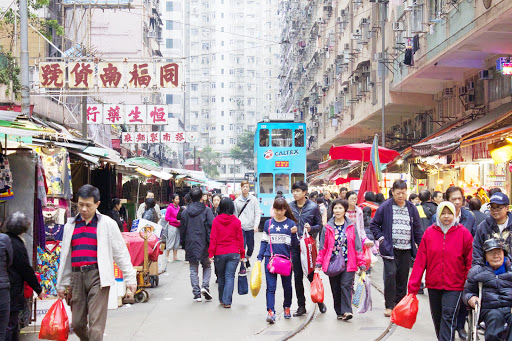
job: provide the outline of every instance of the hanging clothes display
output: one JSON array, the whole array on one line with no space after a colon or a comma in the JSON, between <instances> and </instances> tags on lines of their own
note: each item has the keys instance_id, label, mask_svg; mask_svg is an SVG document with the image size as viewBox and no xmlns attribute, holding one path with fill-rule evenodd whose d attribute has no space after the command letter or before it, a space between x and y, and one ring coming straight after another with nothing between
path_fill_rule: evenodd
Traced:
<instances>
[{"instance_id":1,"label":"hanging clothes display","mask_svg":"<svg viewBox=\"0 0 512 341\"><path fill-rule=\"evenodd\" d=\"M0 154L0 201L8 200L13 198L14 194L12 189L13 185L12 173L11 173L8 159L6 155Z\"/></svg>"},{"instance_id":2,"label":"hanging clothes display","mask_svg":"<svg viewBox=\"0 0 512 341\"><path fill-rule=\"evenodd\" d=\"M38 147L34 149L41 156L44 167L46 178L48 182L48 197L61 197L67 199L71 199L72 195L71 174L69 155L65 148L54 148L54 149L43 147Z\"/></svg>"},{"instance_id":3,"label":"hanging clothes display","mask_svg":"<svg viewBox=\"0 0 512 341\"><path fill-rule=\"evenodd\" d=\"M61 241L62 239L66 215L66 209L56 207L52 204L46 207L43 211L45 233L46 237L46 241L52 241L50 240Z\"/></svg>"},{"instance_id":4,"label":"hanging clothes display","mask_svg":"<svg viewBox=\"0 0 512 341\"><path fill-rule=\"evenodd\" d=\"M61 247L59 242L48 242L44 248L38 247L37 250L37 271L40 275L41 279L40 283L46 296L49 295L55 296L57 295L57 291L56 287L57 283L57 275L59 264L60 257Z\"/></svg>"},{"instance_id":5,"label":"hanging clothes display","mask_svg":"<svg viewBox=\"0 0 512 341\"><path fill-rule=\"evenodd\" d=\"M411 39L408 39L408 41L406 47L405 55L404 59L404 63L405 65L414 66L414 54L413 52Z\"/></svg>"},{"instance_id":6,"label":"hanging clothes display","mask_svg":"<svg viewBox=\"0 0 512 341\"><path fill-rule=\"evenodd\" d=\"M414 54L420 49L419 40L419 35L415 35L413 38L413 42L412 46L413 54Z\"/></svg>"}]
</instances>

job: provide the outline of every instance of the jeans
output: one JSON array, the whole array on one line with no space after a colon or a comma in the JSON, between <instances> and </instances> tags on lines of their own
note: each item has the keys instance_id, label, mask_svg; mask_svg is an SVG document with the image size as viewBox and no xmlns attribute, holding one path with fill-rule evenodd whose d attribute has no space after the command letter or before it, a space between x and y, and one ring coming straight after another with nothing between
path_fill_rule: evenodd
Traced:
<instances>
[{"instance_id":1,"label":"jeans","mask_svg":"<svg viewBox=\"0 0 512 341\"><path fill-rule=\"evenodd\" d=\"M300 254L300 246L291 248L294 279L295 289L299 307L305 307L306 303L304 292L303 275L304 276L301 263ZM314 272L311 272L307 277L310 283L313 281Z\"/></svg>"},{"instance_id":2,"label":"jeans","mask_svg":"<svg viewBox=\"0 0 512 341\"><path fill-rule=\"evenodd\" d=\"M226 305L231 305L234 286L235 273L239 263L240 263L240 255L236 253L231 253L229 254L217 255L214 259L215 268L217 273L218 279L219 301Z\"/></svg>"},{"instance_id":3,"label":"jeans","mask_svg":"<svg viewBox=\"0 0 512 341\"><path fill-rule=\"evenodd\" d=\"M480 320L485 322L486 327L485 336L485 341L496 341L501 340L499 337L502 333L506 331L505 327L505 323L508 323L508 330L504 340L508 341L512 341L512 316L510 307L503 307L489 310L482 310L481 313Z\"/></svg>"},{"instance_id":4,"label":"jeans","mask_svg":"<svg viewBox=\"0 0 512 341\"><path fill-rule=\"evenodd\" d=\"M246 258L250 258L252 256L254 249L254 230L247 230L249 231L243 230L244 243L244 247L247 251L246 252Z\"/></svg>"},{"instance_id":5,"label":"jeans","mask_svg":"<svg viewBox=\"0 0 512 341\"><path fill-rule=\"evenodd\" d=\"M411 257L411 250L404 250L394 249L394 259L389 259L383 258L384 266L384 287L385 305L386 309L393 309L395 305L401 301L406 294L409 272L409 268Z\"/></svg>"},{"instance_id":6,"label":"jeans","mask_svg":"<svg viewBox=\"0 0 512 341\"><path fill-rule=\"evenodd\" d=\"M3 340L2 341L6 339L6 332L10 318L10 290L7 288L3 289L0 289L0 340Z\"/></svg>"},{"instance_id":7,"label":"jeans","mask_svg":"<svg viewBox=\"0 0 512 341\"><path fill-rule=\"evenodd\" d=\"M190 261L189 266L190 264L190 277L192 288L193 293L195 297L200 296L201 292L201 288L199 284L199 261ZM202 287L208 290L209 289L209 285L211 274L211 264L209 259L206 257L200 261L203 269L203 280Z\"/></svg>"},{"instance_id":8,"label":"jeans","mask_svg":"<svg viewBox=\"0 0 512 341\"><path fill-rule=\"evenodd\" d=\"M277 274L269 273L267 266L271 257L265 257L264 268L265 266L266 284L266 294L267 310L271 309L275 313L275 294L277 286ZM281 280L283 288L284 294L284 299L283 308L288 308L291 306L292 298L291 273L289 276L281 276Z\"/></svg>"},{"instance_id":9,"label":"jeans","mask_svg":"<svg viewBox=\"0 0 512 341\"><path fill-rule=\"evenodd\" d=\"M355 272L344 271L337 276L329 277L330 284L334 302L334 309L337 315L342 315L345 313L352 313L352 292Z\"/></svg>"},{"instance_id":10,"label":"jeans","mask_svg":"<svg viewBox=\"0 0 512 341\"><path fill-rule=\"evenodd\" d=\"M428 293L431 313L438 341L452 341L454 338L454 334L457 327L457 317L461 302L462 291L450 291L444 290L428 289Z\"/></svg>"}]
</instances>

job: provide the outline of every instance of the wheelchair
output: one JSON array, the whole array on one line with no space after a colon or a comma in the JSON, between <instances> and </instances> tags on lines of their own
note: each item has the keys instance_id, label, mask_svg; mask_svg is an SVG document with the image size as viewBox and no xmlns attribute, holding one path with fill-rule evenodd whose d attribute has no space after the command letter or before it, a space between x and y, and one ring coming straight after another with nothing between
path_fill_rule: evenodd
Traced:
<instances>
[{"instance_id":1,"label":"wheelchair","mask_svg":"<svg viewBox=\"0 0 512 341\"><path fill-rule=\"evenodd\" d=\"M485 340L484 333L486 328L482 328L483 323L479 323L480 313L480 306L477 302L475 309L470 309L468 316L468 341L472 341ZM503 335L501 340L505 341L505 335Z\"/></svg>"}]
</instances>

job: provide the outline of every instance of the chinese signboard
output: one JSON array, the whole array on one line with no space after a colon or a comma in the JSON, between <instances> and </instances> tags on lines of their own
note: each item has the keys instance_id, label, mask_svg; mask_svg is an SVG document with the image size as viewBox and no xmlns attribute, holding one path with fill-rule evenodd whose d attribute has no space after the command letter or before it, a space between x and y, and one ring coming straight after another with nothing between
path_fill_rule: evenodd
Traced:
<instances>
[{"instance_id":1,"label":"chinese signboard","mask_svg":"<svg viewBox=\"0 0 512 341\"><path fill-rule=\"evenodd\" d=\"M278 168L288 168L289 166L289 161L275 161L275 167Z\"/></svg>"},{"instance_id":2,"label":"chinese signboard","mask_svg":"<svg viewBox=\"0 0 512 341\"><path fill-rule=\"evenodd\" d=\"M196 142L198 138L195 132L185 132L181 131L177 132L169 132L164 131L160 132L122 132L121 144L130 144L134 143L137 144L148 143L152 144L157 143L175 143Z\"/></svg>"},{"instance_id":3,"label":"chinese signboard","mask_svg":"<svg viewBox=\"0 0 512 341\"><path fill-rule=\"evenodd\" d=\"M114 88L122 89L126 87L130 89L163 88L177 88L180 84L182 63L170 62L159 62L155 61L137 62L101 61L101 62L78 60L65 62L39 62L39 87L58 89L64 88L77 89L96 89Z\"/></svg>"},{"instance_id":4,"label":"chinese signboard","mask_svg":"<svg viewBox=\"0 0 512 341\"><path fill-rule=\"evenodd\" d=\"M111 104L88 104L87 109L87 120L88 124L117 124L140 125L168 125L168 109L167 105L133 105Z\"/></svg>"}]
</instances>

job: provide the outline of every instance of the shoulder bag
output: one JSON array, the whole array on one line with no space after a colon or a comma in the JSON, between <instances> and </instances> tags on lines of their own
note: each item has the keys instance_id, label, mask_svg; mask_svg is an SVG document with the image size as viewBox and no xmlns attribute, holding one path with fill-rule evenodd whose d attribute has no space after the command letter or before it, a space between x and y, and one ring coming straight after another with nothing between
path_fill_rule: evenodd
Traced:
<instances>
[{"instance_id":1,"label":"shoulder bag","mask_svg":"<svg viewBox=\"0 0 512 341\"><path fill-rule=\"evenodd\" d=\"M292 268L292 263L289 257L279 254L274 254L272 249L272 245L270 231L270 225L269 227L269 240L271 255L271 257L267 267L270 273L277 274L284 276L290 276Z\"/></svg>"},{"instance_id":2,"label":"shoulder bag","mask_svg":"<svg viewBox=\"0 0 512 341\"><path fill-rule=\"evenodd\" d=\"M239 219L241 215L243 211L244 211L248 204L250 200L251 199L247 199L247 200L241 210L238 215L238 217Z\"/></svg>"}]
</instances>

